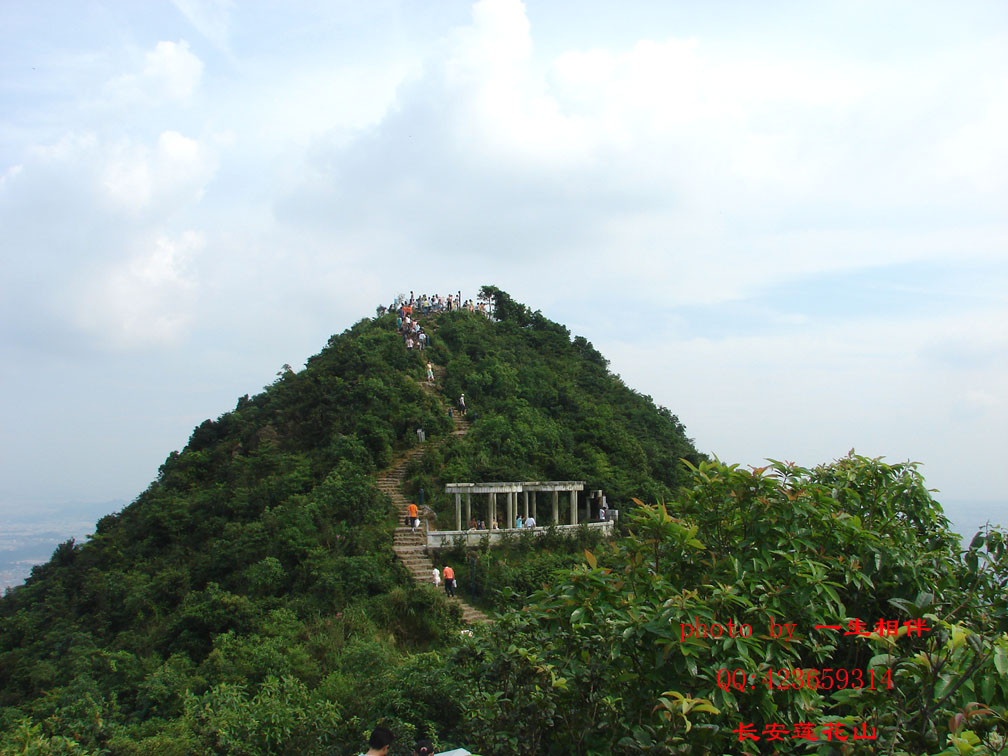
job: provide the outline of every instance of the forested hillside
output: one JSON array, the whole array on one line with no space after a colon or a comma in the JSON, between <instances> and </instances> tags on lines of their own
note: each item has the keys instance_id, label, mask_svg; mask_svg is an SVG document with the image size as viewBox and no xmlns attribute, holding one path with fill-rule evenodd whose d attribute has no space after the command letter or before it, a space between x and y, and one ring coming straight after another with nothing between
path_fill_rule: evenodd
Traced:
<instances>
[{"instance_id":1,"label":"forested hillside","mask_svg":"<svg viewBox=\"0 0 1008 756\"><path fill-rule=\"evenodd\" d=\"M469 435L452 440L416 464L413 489L426 482L426 490L440 490L442 482L484 480L585 480L587 489L603 489L614 502L628 506L632 496L654 501L668 498L687 481L687 469L681 460L701 460L678 418L665 408L655 406L651 399L628 388L608 370L608 362L584 337L572 337L566 328L525 307L494 287L484 287L484 293L496 301L494 322L478 316L454 317L439 325L435 345L426 354L445 366L444 391L453 399L465 392L469 406L469 417L476 420Z\"/></svg>"},{"instance_id":2,"label":"forested hillside","mask_svg":"<svg viewBox=\"0 0 1008 756\"><path fill-rule=\"evenodd\" d=\"M433 494L449 479L580 479L627 504L630 496L669 498L686 478L682 460L701 461L675 416L624 386L588 342L490 287L484 292L497 300L497 320L463 310L429 317L430 346L423 353L405 348L392 314L364 320L336 337L299 372L285 367L261 395L240 398L235 409L196 427L185 449L168 456L156 480L124 511L101 518L87 543L66 543L21 586L0 600L0 741L5 753L201 754L206 753L326 753L359 748L361 736L381 718L406 738L420 731L436 738L467 738L459 695L424 702L422 674L442 668L460 636L459 610L428 586L413 585L391 551L394 511L375 483L375 474L416 443L415 429L425 428L430 449L412 468L411 487L423 485ZM537 579L576 560L555 538L548 553L525 554ZM472 431L464 438L447 438L452 425L445 408L464 390L468 396ZM427 359L439 367L438 395L422 389ZM526 594L537 588L521 574L497 581L509 594L512 584Z\"/></svg>"},{"instance_id":3,"label":"forested hillside","mask_svg":"<svg viewBox=\"0 0 1008 756\"><path fill-rule=\"evenodd\" d=\"M636 754L1004 754L1008 695L1008 552L1001 530L983 530L964 553L915 465L849 456L810 470L782 462L747 470L697 454L676 417L622 384L589 342L489 286L495 318L462 310L428 317L429 346L423 353L405 348L392 314L364 320L331 340L299 373L285 368L264 392L196 428L186 448L168 457L155 482L121 513L103 518L86 544L67 543L0 603L0 754L311 756L360 753L371 727L383 723L400 737L392 754L407 754L418 735L489 756ZM578 479L605 491L622 513L620 534L611 542L523 534L498 548L454 549L441 557L458 565L460 592L498 614L494 622L463 626L457 605L429 585L414 584L391 550L397 516L375 479L406 468L406 493L424 488L437 516L452 521L443 483L462 480ZM465 391L469 432L454 436L447 409ZM416 428L425 428L428 442L417 452ZM424 387L428 358L438 380Z\"/></svg>"}]
</instances>

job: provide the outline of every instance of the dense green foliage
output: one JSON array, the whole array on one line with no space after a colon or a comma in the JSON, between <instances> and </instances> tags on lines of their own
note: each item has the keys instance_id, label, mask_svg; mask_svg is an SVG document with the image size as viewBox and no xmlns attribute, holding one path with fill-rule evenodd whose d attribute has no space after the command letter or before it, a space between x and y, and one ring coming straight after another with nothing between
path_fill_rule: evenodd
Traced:
<instances>
[{"instance_id":1,"label":"dense green foliage","mask_svg":"<svg viewBox=\"0 0 1008 756\"><path fill-rule=\"evenodd\" d=\"M552 584L557 573L562 573L583 563L585 549L596 549L603 539L598 530L592 530L582 524L573 538L551 526L542 534L533 535L531 530L506 532L492 547L485 536L478 548L468 548L461 544L441 551L439 559L453 565L460 588L472 603L492 610L503 611L520 608L534 592Z\"/></svg>"},{"instance_id":2,"label":"dense green foliage","mask_svg":"<svg viewBox=\"0 0 1008 756\"><path fill-rule=\"evenodd\" d=\"M403 684L445 664L435 651L458 636L459 610L429 587L413 585L391 551L392 504L376 487L374 474L415 442L414 430L423 426L430 441L443 440L452 427L445 405L464 389L476 408L470 439L448 442L419 461L414 482L437 491L446 455L453 475L507 478L543 476L588 478L611 491L606 478L625 459L649 460L620 479L625 493L672 492L679 473L678 455L698 459L676 419L619 384L590 345L537 314L529 324L457 312L430 318L431 348L423 355L405 348L391 315L362 321L330 342L297 373L286 366L260 395L240 398L234 410L197 426L184 450L170 454L154 483L123 511L103 518L86 544L67 542L21 586L0 600L0 753L222 754L325 753L359 747L363 735L381 718L406 739L418 730L447 738L463 716L445 704L438 680L424 680L430 699ZM538 567L511 565L504 581L495 565L491 589L521 584L526 595L556 566L571 565L574 555L546 554ZM428 357L445 370L441 398L420 386ZM532 423L547 429L532 447L521 436ZM618 440L595 433L615 420L622 427ZM512 374L521 363L521 377L495 386L489 376ZM497 440L512 439L505 455Z\"/></svg>"},{"instance_id":3,"label":"dense green foliage","mask_svg":"<svg viewBox=\"0 0 1008 756\"><path fill-rule=\"evenodd\" d=\"M185 450L168 456L155 482L121 513L101 519L87 544L65 543L0 603L0 724L19 738L64 736L86 748L117 753L186 752L182 744L192 741L194 752L238 752L213 740L228 728L215 720L227 708L243 728L251 726L244 708L282 707L295 700L309 712L288 727L310 739L340 718L344 742L357 742L373 714L354 689L369 664L382 672L401 650L439 644L458 624L458 612L434 593L411 584L391 552L392 505L375 487L373 473L413 440L413 429L422 424L434 438L452 427L440 403L417 385L423 367L387 321L364 321L336 338L298 374L286 367L260 396L240 399L235 410L197 426ZM322 752L324 741L314 751L290 744L297 753ZM346 728L359 711L358 728Z\"/></svg>"},{"instance_id":4,"label":"dense green foliage","mask_svg":"<svg viewBox=\"0 0 1008 756\"><path fill-rule=\"evenodd\" d=\"M567 579L531 597L523 611L511 613L459 652L457 664L477 687L469 701L471 736L488 754L785 753L992 754L1004 747L1008 690L1008 618L1005 605L1008 556L1002 531L979 534L965 555L958 554L958 541L912 465L892 465L853 456L811 471L778 464L750 472L716 463L703 463L694 471L694 486L671 506L641 507L628 517L633 534L587 558ZM822 730L831 721L849 739L863 725L878 737L845 744ZM820 689L770 689L793 682L796 668L804 684L811 669ZM794 725L813 722L818 741L793 739ZM750 637L730 637L729 622L753 627ZM715 639L693 629L716 624L725 628ZM783 725L783 739L768 740L766 726ZM896 634L875 625L882 619L895 622ZM740 739L744 722L759 739ZM865 635L847 634L858 621L864 622ZM733 670L739 672L741 690L731 687ZM774 637L788 623L795 635ZM922 620L927 630L915 633L913 621ZM853 686L857 669L865 685Z\"/></svg>"},{"instance_id":5,"label":"dense green foliage","mask_svg":"<svg viewBox=\"0 0 1008 756\"><path fill-rule=\"evenodd\" d=\"M607 361L584 337L572 337L566 328L516 302L495 287L484 287L482 295L495 298L497 323L466 311L439 325L431 355L447 367L443 391L454 400L464 391L474 426L463 438L453 439L411 467L411 490L442 491L445 481L584 480L587 490L603 490L616 506L628 505L632 497L655 500L668 498L687 480L684 459L696 464L701 459L677 417L645 396L633 391L607 369ZM445 497L438 500L446 514L440 522L445 527L453 526L454 511Z\"/></svg>"},{"instance_id":6,"label":"dense green foliage","mask_svg":"<svg viewBox=\"0 0 1008 756\"><path fill-rule=\"evenodd\" d=\"M994 754L1004 746L1008 678L1005 539L997 529L979 535L965 554L913 465L888 465L854 455L810 471L780 464L747 472L698 455L675 416L623 385L592 345L491 286L482 293L495 301L495 320L463 311L433 316L425 323L432 342L424 354L405 349L391 314L363 321L332 340L297 374L286 367L265 391L195 429L186 448L169 456L154 483L121 513L103 518L86 544L64 543L24 584L0 600L0 754L91 756L322 755L359 752L368 731L380 721L401 737L393 753L403 755L416 735L490 754L793 753ZM408 490L423 489L447 525L454 517L442 487L446 481L576 479L603 490L623 513L623 537L604 545L584 531L576 540L516 538L503 547L453 552L461 592L502 612L494 624L463 629L455 606L429 586L413 585L391 551L394 510L374 476L415 443L415 428L426 428L429 445L408 467ZM820 735L827 721L876 728L876 741L739 740L738 727L815 723ZM761 681L773 670L816 669L824 681L829 668L873 673L876 688L767 690ZM683 637L689 621L753 626L749 637ZM845 635L857 618L871 631L877 621L925 620L928 631ZM472 425L465 437L452 436L447 407L465 391ZM753 675L744 691L718 685L721 669ZM438 366L440 393L421 385L428 357ZM770 636L770 621L795 628L792 640ZM631 505L631 497L665 505Z\"/></svg>"}]
</instances>

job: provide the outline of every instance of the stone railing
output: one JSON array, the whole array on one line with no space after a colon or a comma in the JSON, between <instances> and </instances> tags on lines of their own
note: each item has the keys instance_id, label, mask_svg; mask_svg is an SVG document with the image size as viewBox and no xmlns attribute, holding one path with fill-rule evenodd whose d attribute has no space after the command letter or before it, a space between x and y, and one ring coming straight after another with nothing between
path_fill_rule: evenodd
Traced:
<instances>
[{"instance_id":1,"label":"stone railing","mask_svg":"<svg viewBox=\"0 0 1008 756\"><path fill-rule=\"evenodd\" d=\"M532 528L515 528L487 530L474 529L439 531L426 531L427 547L433 549L450 548L460 541L466 546L479 546L483 538L488 537L491 544L501 541L505 535L512 539L520 537L523 533L531 533L533 537L538 537L552 531L571 537L575 537L581 527L586 527L590 530L601 532L604 538L612 537L615 522L611 519L603 522L591 522L574 525L537 526ZM616 514L614 510L610 510L612 517Z\"/></svg>"}]
</instances>

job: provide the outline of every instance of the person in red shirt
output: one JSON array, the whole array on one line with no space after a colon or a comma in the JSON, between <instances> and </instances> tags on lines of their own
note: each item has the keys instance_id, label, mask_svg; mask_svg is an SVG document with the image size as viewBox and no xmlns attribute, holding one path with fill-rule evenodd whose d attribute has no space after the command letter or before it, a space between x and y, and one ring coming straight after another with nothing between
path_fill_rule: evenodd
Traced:
<instances>
[{"instance_id":1,"label":"person in red shirt","mask_svg":"<svg viewBox=\"0 0 1008 756\"><path fill-rule=\"evenodd\" d=\"M455 579L454 569L447 565L445 565L442 571L445 583L446 595L450 597L454 597Z\"/></svg>"}]
</instances>

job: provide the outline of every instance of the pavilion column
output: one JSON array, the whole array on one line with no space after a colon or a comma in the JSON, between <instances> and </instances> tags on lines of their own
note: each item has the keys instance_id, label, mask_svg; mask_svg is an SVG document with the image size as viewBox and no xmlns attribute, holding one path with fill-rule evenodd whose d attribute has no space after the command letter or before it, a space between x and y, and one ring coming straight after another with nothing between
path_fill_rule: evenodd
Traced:
<instances>
[{"instance_id":1,"label":"pavilion column","mask_svg":"<svg viewBox=\"0 0 1008 756\"><path fill-rule=\"evenodd\" d=\"M529 517L529 491L523 491L524 505L524 518L526 521Z\"/></svg>"},{"instance_id":2,"label":"pavilion column","mask_svg":"<svg viewBox=\"0 0 1008 756\"><path fill-rule=\"evenodd\" d=\"M471 506L471 493L467 491L465 500L466 504L466 526L468 526L472 519Z\"/></svg>"},{"instance_id":3,"label":"pavilion column","mask_svg":"<svg viewBox=\"0 0 1008 756\"><path fill-rule=\"evenodd\" d=\"M532 516L538 521L536 510L536 498L537 492L532 490Z\"/></svg>"},{"instance_id":4,"label":"pavilion column","mask_svg":"<svg viewBox=\"0 0 1008 756\"><path fill-rule=\"evenodd\" d=\"M495 518L495 496L492 492L488 494L487 514L488 513L486 524L488 529L492 529L493 525L492 524Z\"/></svg>"},{"instance_id":5,"label":"pavilion column","mask_svg":"<svg viewBox=\"0 0 1008 756\"><path fill-rule=\"evenodd\" d=\"M509 491L507 494L507 528L512 528L514 525L514 513L515 493Z\"/></svg>"},{"instance_id":6,"label":"pavilion column","mask_svg":"<svg viewBox=\"0 0 1008 756\"><path fill-rule=\"evenodd\" d=\"M456 524L456 530L461 530L461 493L455 493Z\"/></svg>"},{"instance_id":7,"label":"pavilion column","mask_svg":"<svg viewBox=\"0 0 1008 756\"><path fill-rule=\"evenodd\" d=\"M553 490L553 508L553 525L559 525L559 494L558 490Z\"/></svg>"},{"instance_id":8,"label":"pavilion column","mask_svg":"<svg viewBox=\"0 0 1008 756\"><path fill-rule=\"evenodd\" d=\"M577 525L578 518L578 514L577 510L578 506L577 499L577 493L574 489L569 492L570 496L570 525Z\"/></svg>"}]
</instances>

